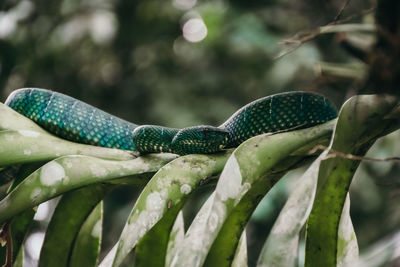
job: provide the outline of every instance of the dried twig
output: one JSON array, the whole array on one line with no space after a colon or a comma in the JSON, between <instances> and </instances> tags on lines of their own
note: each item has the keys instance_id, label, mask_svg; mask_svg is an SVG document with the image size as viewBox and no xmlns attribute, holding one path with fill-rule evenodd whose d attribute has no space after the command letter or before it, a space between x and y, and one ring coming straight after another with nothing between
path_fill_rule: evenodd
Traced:
<instances>
[{"instance_id":1,"label":"dried twig","mask_svg":"<svg viewBox=\"0 0 400 267\"><path fill-rule=\"evenodd\" d=\"M369 157L359 156L356 155L343 153L339 151L330 148L322 145L318 145L311 150L309 152L310 155L320 150L324 151L324 150L328 149L329 151L325 158L326 159L338 157L346 159L356 160L358 161L379 162L387 162L389 161L400 162L400 157L395 157L381 158L383 159L377 158L373 158Z\"/></svg>"},{"instance_id":2,"label":"dried twig","mask_svg":"<svg viewBox=\"0 0 400 267\"><path fill-rule=\"evenodd\" d=\"M4 223L0 229L0 241L2 245L2 246L6 245L6 260L3 266L1 267L12 267L13 249L12 237L11 230L11 221L8 221Z\"/></svg>"},{"instance_id":3,"label":"dried twig","mask_svg":"<svg viewBox=\"0 0 400 267\"><path fill-rule=\"evenodd\" d=\"M335 17L333 21L334 22L338 21L343 13L346 7L347 7L351 0L347 0L343 5L336 16Z\"/></svg>"},{"instance_id":4,"label":"dried twig","mask_svg":"<svg viewBox=\"0 0 400 267\"><path fill-rule=\"evenodd\" d=\"M278 55L274 57L274 60L278 59L296 50L303 44L313 39L319 35L324 27L345 23L363 15L370 13L376 9L373 7L368 9L364 10L357 14L352 15L340 20L338 19L341 15L342 11L337 15L333 21L323 26L317 28L310 31L304 32L300 32L296 34L292 37L281 42L278 44L288 45L292 45L288 49L281 51Z\"/></svg>"}]
</instances>

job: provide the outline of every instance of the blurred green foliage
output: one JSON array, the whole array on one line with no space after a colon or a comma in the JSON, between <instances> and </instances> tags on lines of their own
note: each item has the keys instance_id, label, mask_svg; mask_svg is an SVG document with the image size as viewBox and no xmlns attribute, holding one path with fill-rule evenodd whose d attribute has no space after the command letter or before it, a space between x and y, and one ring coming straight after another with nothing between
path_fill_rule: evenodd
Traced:
<instances>
[{"instance_id":1,"label":"blurred green foliage","mask_svg":"<svg viewBox=\"0 0 400 267\"><path fill-rule=\"evenodd\" d=\"M291 3L287 1L252 1L246 4L240 2L180 0L112 1L10 1L5 0L0 6L3 11L0 18L0 58L1 62L0 85L3 100L13 89L29 86L53 89L76 97L136 123L156 123L179 127L201 123L220 123L241 105L260 97L281 91L294 90L310 90L317 77L313 66L320 60L332 59L336 61L348 60L343 52L330 36L322 38L314 43L307 43L297 51L279 60L272 60L282 48L277 43L301 30L309 30L332 20L342 1L333 1L329 4L318 4L312 7L316 3ZM194 43L187 41L182 34L182 29L187 20L200 17L206 25L207 35L202 41ZM336 92L333 86L325 85L318 89L334 98L340 105L347 88ZM350 14L360 9L360 4L346 10Z\"/></svg>"},{"instance_id":2,"label":"blurred green foliage","mask_svg":"<svg viewBox=\"0 0 400 267\"><path fill-rule=\"evenodd\" d=\"M333 20L345 2L340 0L322 1L253 0L249 1L197 0L136 0L72 0L56 1L2 0L0 4L0 96L3 101L12 90L23 87L35 87L51 89L70 95L130 121L140 124L159 124L172 127L182 127L200 124L218 125L241 106L259 97L289 90L309 90L323 93L340 106L348 96L355 93L361 81L322 74L315 69L319 62L350 64L360 62L343 50L333 34L320 36L280 59L274 59L284 47L278 43L300 32L312 30ZM352 188L352 216L361 249L397 229L400 221L400 214L395 204L400 199L397 175L400 167L392 163L364 163L359 171ZM289 191L292 179L287 178L278 183L275 194L269 194L256 212L253 222L249 226L248 238L250 266L254 264L265 238ZM140 188L127 187L116 190L106 201L105 240L111 245L116 239ZM398 133L394 133L374 147L371 156L399 155ZM341 17L352 16L369 7L375 1L353 0L344 11ZM209 192L203 189L195 200L188 204L186 217L191 217ZM352 22L372 22L372 13L355 18ZM205 39L192 43L185 34L185 24L187 33L197 38L206 31ZM186 25L191 20L195 21L191 28ZM188 226L191 218L185 218Z\"/></svg>"}]
</instances>

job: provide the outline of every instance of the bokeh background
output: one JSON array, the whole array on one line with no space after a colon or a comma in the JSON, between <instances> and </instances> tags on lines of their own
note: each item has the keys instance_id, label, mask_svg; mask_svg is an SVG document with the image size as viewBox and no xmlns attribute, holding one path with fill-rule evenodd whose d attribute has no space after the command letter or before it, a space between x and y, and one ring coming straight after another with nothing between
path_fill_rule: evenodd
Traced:
<instances>
[{"instance_id":1,"label":"bokeh background","mask_svg":"<svg viewBox=\"0 0 400 267\"><path fill-rule=\"evenodd\" d=\"M201 124L219 125L241 106L255 99L279 92L295 90L316 91L332 99L338 107L361 87L367 66L347 52L339 41L337 33L318 36L277 60L276 56L289 48L279 43L301 32L310 31L332 22L346 1L342 0L319 1L315 0L296 1L282 0L225 0L88 0L32 1L1 0L0 5L0 100L4 101L12 90L23 87L35 87L51 89L70 95L127 120L140 124L157 124L173 127L183 127ZM398 178L399 166L392 162L378 163L363 163L352 186L352 216L361 251L376 241L397 231L400 220L400 213L396 206L400 197ZM276 216L302 170L296 170L284 178L262 202L256 211L248 227L249 265L254 267L259 252ZM105 213L103 255L117 239L137 195L142 188L123 186L106 198ZM33 266L40 250L40 244L53 202L40 206L27 247L27 262ZM360 11L371 8L376 1L354 0L343 11L342 18L353 16L352 23L373 23L373 12L359 17ZM394 133L373 147L370 156L381 157L400 154L399 133ZM204 188L195 194L185 208L186 228L212 188ZM372 37L352 34L351 38L361 40L367 50Z\"/></svg>"}]
</instances>

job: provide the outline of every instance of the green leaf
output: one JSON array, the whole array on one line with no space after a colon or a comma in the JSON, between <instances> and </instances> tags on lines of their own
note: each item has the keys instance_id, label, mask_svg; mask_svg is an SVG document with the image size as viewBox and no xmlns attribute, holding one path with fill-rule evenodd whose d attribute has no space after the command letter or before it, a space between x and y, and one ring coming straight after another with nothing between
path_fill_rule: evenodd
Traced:
<instances>
[{"instance_id":1,"label":"green leaf","mask_svg":"<svg viewBox=\"0 0 400 267\"><path fill-rule=\"evenodd\" d=\"M342 254L347 252L342 250L338 251L340 242L355 242L350 239L339 239L339 224L344 204L352 178L360 162L355 160L338 157L330 157L321 162L319 173L317 192L313 207L307 225L306 256L306 266L334 266L338 263L337 258L346 258ZM346 154L348 153L362 156L380 136L387 134L400 126L399 119L399 103L397 98L386 95L377 96L375 95L366 95L364 96L356 96L347 101L343 106L340 112L333 139L330 148ZM341 244L340 248L346 247L351 248L351 245Z\"/></svg>"},{"instance_id":2,"label":"green leaf","mask_svg":"<svg viewBox=\"0 0 400 267\"><path fill-rule=\"evenodd\" d=\"M165 263L165 266L170 266L177 249L181 244L183 241L185 232L184 225L184 220L182 211L180 211L177 216L174 224L170 233L169 238Z\"/></svg>"},{"instance_id":3,"label":"green leaf","mask_svg":"<svg viewBox=\"0 0 400 267\"><path fill-rule=\"evenodd\" d=\"M243 231L243 232L240 238L239 243L236 250L234 258L232 262L232 267L244 267L248 266L247 261L248 261L247 254L247 248L246 231Z\"/></svg>"},{"instance_id":4,"label":"green leaf","mask_svg":"<svg viewBox=\"0 0 400 267\"><path fill-rule=\"evenodd\" d=\"M11 229L13 244L13 257L15 258L20 251L21 250L23 250L23 244L27 236L28 231L32 223L34 216L36 212L32 209L31 210L27 210L12 219L11 224ZM0 258L1 262L5 262L3 256L5 255L1 255ZM6 248L1 248L1 250L5 249Z\"/></svg>"},{"instance_id":5,"label":"green leaf","mask_svg":"<svg viewBox=\"0 0 400 267\"><path fill-rule=\"evenodd\" d=\"M7 191L7 194L11 192L13 190L25 179L33 172L39 168L44 164L42 163L29 163L31 164L27 164L19 166L15 169L17 170L15 176L14 178L13 176L13 181Z\"/></svg>"},{"instance_id":6,"label":"green leaf","mask_svg":"<svg viewBox=\"0 0 400 267\"><path fill-rule=\"evenodd\" d=\"M75 241L69 266L97 266L98 258L100 251L102 235L103 206L103 201L101 201L91 213L82 226Z\"/></svg>"},{"instance_id":7,"label":"green leaf","mask_svg":"<svg viewBox=\"0 0 400 267\"><path fill-rule=\"evenodd\" d=\"M12 130L0 131L0 142L2 145L0 151L0 166L8 166L14 164L48 161L66 155L84 155L113 160L128 160L134 158L132 152L128 151L100 147L75 143L50 135L50 134L27 130L20 130L16 131Z\"/></svg>"},{"instance_id":8,"label":"green leaf","mask_svg":"<svg viewBox=\"0 0 400 267\"><path fill-rule=\"evenodd\" d=\"M113 266L117 266L121 264L124 259L141 239L149 232L144 241L152 243L148 250L139 252L141 255L139 260L142 260L141 265L150 260L156 266L160 265L164 266L170 231L179 212L190 194L198 187L208 182L210 178L220 173L231 151L210 155L188 155L179 158L162 167L149 182L140 195L129 217L118 242L118 249L114 257L111 251L100 266L106 266L114 258ZM152 256L156 250L158 257ZM154 244L151 240L155 240ZM147 246L140 246L144 248Z\"/></svg>"},{"instance_id":9,"label":"green leaf","mask_svg":"<svg viewBox=\"0 0 400 267\"><path fill-rule=\"evenodd\" d=\"M0 170L0 187L4 186L5 187L11 182L14 180L21 166L17 164L15 165L3 168L4 169ZM8 187L8 190L4 190L5 188L0 192L0 199L2 199L10 189L10 187Z\"/></svg>"},{"instance_id":10,"label":"green leaf","mask_svg":"<svg viewBox=\"0 0 400 267\"><path fill-rule=\"evenodd\" d=\"M26 117L23 116L6 105L2 103L0 103L0 130L12 130L16 131L21 130L28 130L41 133L46 133L46 131L36 124L31 120Z\"/></svg>"},{"instance_id":11,"label":"green leaf","mask_svg":"<svg viewBox=\"0 0 400 267\"><path fill-rule=\"evenodd\" d=\"M230 266L232 262L241 235L248 220L256 205L281 176L290 169L300 165L309 158L308 151L316 144L330 136L335 119L327 123L307 129L271 135L265 135L257 136L246 141L236 149L227 162L218 182L211 210L207 212L205 217L196 217L192 224L197 229L195 234L188 233L173 262L172 266L218 266Z\"/></svg>"},{"instance_id":12,"label":"green leaf","mask_svg":"<svg viewBox=\"0 0 400 267\"><path fill-rule=\"evenodd\" d=\"M196 215L193 221L185 235L183 240L177 248L175 255L172 261L170 266L176 266L178 260L180 260L179 255L185 248L186 244L185 245L186 240L191 239L194 241L198 241L198 243L193 244L200 249L202 246L202 241L200 238L198 239L195 237L200 235L206 221L208 215L211 211L212 206L214 201L215 193L214 191L208 198ZM199 256L195 253L191 253L186 255L192 258L186 260L191 264L195 264L199 260Z\"/></svg>"},{"instance_id":13,"label":"green leaf","mask_svg":"<svg viewBox=\"0 0 400 267\"><path fill-rule=\"evenodd\" d=\"M358 260L359 256L359 250L356 236L350 215L350 198L348 193L346 199L342 213L340 219L338 233L338 249L337 258L338 266L352 266Z\"/></svg>"},{"instance_id":14,"label":"green leaf","mask_svg":"<svg viewBox=\"0 0 400 267\"><path fill-rule=\"evenodd\" d=\"M45 238L40 256L39 266L69 266L70 262L70 256L73 249L74 241L89 215L98 204L104 197L114 186L103 184L97 184L74 191L66 194L62 197L57 206L52 217L46 232Z\"/></svg>"},{"instance_id":15,"label":"green leaf","mask_svg":"<svg viewBox=\"0 0 400 267\"><path fill-rule=\"evenodd\" d=\"M18 253L14 263L13 262L13 267L23 267L23 260L24 256L25 252L24 254L24 249L20 249Z\"/></svg>"},{"instance_id":16,"label":"green leaf","mask_svg":"<svg viewBox=\"0 0 400 267\"><path fill-rule=\"evenodd\" d=\"M175 205L170 208L156 224L148 230L148 231L138 242L135 249L135 266L138 267L157 266L161 267L165 266L166 257L169 239L170 234L175 220L177 215L181 209L183 205ZM149 220L154 219L155 214L150 212L144 220ZM157 257L152 257L152 255L157 255ZM121 254L117 254L118 257Z\"/></svg>"},{"instance_id":17,"label":"green leaf","mask_svg":"<svg viewBox=\"0 0 400 267\"><path fill-rule=\"evenodd\" d=\"M295 189L290 195L273 226L260 254L257 267L278 266L297 266L298 249L299 235L311 211L315 195L317 185L319 168L320 163L327 154L329 152L325 151L318 157L301 177L293 188Z\"/></svg>"},{"instance_id":18,"label":"green leaf","mask_svg":"<svg viewBox=\"0 0 400 267\"><path fill-rule=\"evenodd\" d=\"M86 185L108 181L113 179L135 175L132 179L141 184L147 181L147 178L143 179L142 175L156 172L162 166L176 157L176 155L170 154L151 154L127 161L117 161L105 160L87 156L65 156L54 160L46 164L31 174L4 198L0 202L0 223L12 217L26 209L33 207L45 201L70 190L78 188Z\"/></svg>"},{"instance_id":19,"label":"green leaf","mask_svg":"<svg viewBox=\"0 0 400 267\"><path fill-rule=\"evenodd\" d=\"M26 239L28 230L33 220L35 213L34 209L29 209L19 214L16 217L12 218L11 225L11 229L13 245L13 258L17 257L23 253L23 243ZM15 179L13 183L10 187L9 190L14 188L22 181L27 177L32 170L36 169L37 165L35 164L31 164L20 167L16 175ZM0 263L5 263L6 247L0 247Z\"/></svg>"},{"instance_id":20,"label":"green leaf","mask_svg":"<svg viewBox=\"0 0 400 267\"><path fill-rule=\"evenodd\" d=\"M117 149L113 149L86 145L68 141L64 139L55 136L46 131L32 121L13 110L0 102L0 144L2 144L0 150L0 166L2 167L13 164L19 163L48 161L64 155L84 155L115 160L128 160L134 158L134 153L131 151L125 151Z\"/></svg>"}]
</instances>

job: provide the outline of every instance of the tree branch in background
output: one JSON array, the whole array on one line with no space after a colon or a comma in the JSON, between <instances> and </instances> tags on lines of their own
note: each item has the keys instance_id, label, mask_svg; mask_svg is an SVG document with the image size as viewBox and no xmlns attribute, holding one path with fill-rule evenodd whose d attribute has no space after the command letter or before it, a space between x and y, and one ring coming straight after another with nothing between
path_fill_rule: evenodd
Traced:
<instances>
[{"instance_id":1,"label":"tree branch in background","mask_svg":"<svg viewBox=\"0 0 400 267\"><path fill-rule=\"evenodd\" d=\"M359 13L340 20L338 19L343 11L342 8L338 14L333 21L324 26L319 27L313 30L304 32L300 32L295 35L291 38L285 40L279 43L288 46L288 48L281 51L274 59L278 59L294 51L298 48L303 44L313 39L321 34L335 32L337 31L333 29L335 25L343 24L354 19L365 15L366 14L370 13L376 9L373 7L368 9L364 10ZM365 27L369 29L367 25L360 24L360 27ZM348 24L353 27L356 24ZM342 30L346 31L345 27ZM342 25L343 27L347 25Z\"/></svg>"},{"instance_id":2,"label":"tree branch in background","mask_svg":"<svg viewBox=\"0 0 400 267\"><path fill-rule=\"evenodd\" d=\"M303 44L315 38L321 34L343 31L355 30L354 28L356 24L340 25L344 27L337 30L334 26L338 27L337 25L346 23L354 19L365 15L370 13L376 9L374 7L364 10L357 14L352 15L340 20L339 19L344 9L347 5L349 1L348 0L341 9L336 16L333 21L324 26L319 27L310 31L302 32L298 33L292 37L279 43L288 46L287 48L282 50L274 59L278 59L294 51L298 48ZM370 30L370 25L359 24L357 30ZM349 29L346 28L349 27Z\"/></svg>"},{"instance_id":3,"label":"tree branch in background","mask_svg":"<svg viewBox=\"0 0 400 267\"><path fill-rule=\"evenodd\" d=\"M346 8L347 7L351 0L347 0L342 6L338 13L334 19L333 22L335 22L339 20L343 13Z\"/></svg>"},{"instance_id":4,"label":"tree branch in background","mask_svg":"<svg viewBox=\"0 0 400 267\"><path fill-rule=\"evenodd\" d=\"M329 149L329 154L323 159L326 159L333 158L337 157L347 159L359 161L376 162L386 162L391 161L396 162L400 162L400 157L377 158L366 157L364 156L358 156L356 155L343 153L339 151L332 149L327 148L329 147L322 145L317 145L311 150L310 150L308 154L311 155L315 154L318 151L323 151L327 149Z\"/></svg>"},{"instance_id":5,"label":"tree branch in background","mask_svg":"<svg viewBox=\"0 0 400 267\"><path fill-rule=\"evenodd\" d=\"M400 5L400 1L396 0L380 0L377 5L375 19L376 17L377 35L377 41L374 47L369 54L370 72L365 84L360 92L365 93L388 93L400 96L399 90L400 84Z\"/></svg>"}]
</instances>

